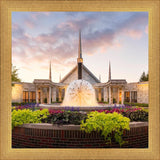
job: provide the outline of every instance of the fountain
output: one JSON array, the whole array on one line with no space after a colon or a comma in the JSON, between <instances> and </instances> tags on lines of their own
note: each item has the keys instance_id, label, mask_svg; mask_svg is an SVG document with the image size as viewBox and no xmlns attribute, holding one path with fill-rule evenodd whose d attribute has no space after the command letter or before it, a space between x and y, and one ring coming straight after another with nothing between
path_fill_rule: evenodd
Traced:
<instances>
[{"instance_id":1,"label":"fountain","mask_svg":"<svg viewBox=\"0 0 160 160\"><path fill-rule=\"evenodd\" d=\"M65 95L64 100L61 106L98 106L98 104L96 100L95 91L91 84L87 81L80 79L78 80L74 80L74 81L70 83L68 87Z\"/></svg>"}]
</instances>

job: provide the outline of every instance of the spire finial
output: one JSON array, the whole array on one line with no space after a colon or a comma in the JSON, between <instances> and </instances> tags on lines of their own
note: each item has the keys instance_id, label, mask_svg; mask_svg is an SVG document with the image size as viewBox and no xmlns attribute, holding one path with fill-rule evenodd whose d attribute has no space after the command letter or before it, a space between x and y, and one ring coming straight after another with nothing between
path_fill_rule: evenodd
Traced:
<instances>
[{"instance_id":1,"label":"spire finial","mask_svg":"<svg viewBox=\"0 0 160 160\"><path fill-rule=\"evenodd\" d=\"M50 59L50 63L49 72L49 80L52 80L51 71L51 61Z\"/></svg>"},{"instance_id":2,"label":"spire finial","mask_svg":"<svg viewBox=\"0 0 160 160\"><path fill-rule=\"evenodd\" d=\"M108 81L112 80L111 79L111 69L110 60L109 63L109 74Z\"/></svg>"}]
</instances>

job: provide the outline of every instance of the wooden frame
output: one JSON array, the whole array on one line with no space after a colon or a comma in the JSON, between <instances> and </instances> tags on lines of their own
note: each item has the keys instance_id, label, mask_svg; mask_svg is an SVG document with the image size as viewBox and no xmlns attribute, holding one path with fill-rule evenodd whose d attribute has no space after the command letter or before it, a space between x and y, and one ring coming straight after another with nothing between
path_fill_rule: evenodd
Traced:
<instances>
[{"instance_id":1,"label":"wooden frame","mask_svg":"<svg viewBox=\"0 0 160 160\"><path fill-rule=\"evenodd\" d=\"M0 108L0 119L1 126L0 139L1 147L0 158L4 160L15 159L44 159L129 159L146 159L144 160L152 159L156 160L160 159L160 152L159 154L160 146L160 88L160 52L159 48L160 42L160 8L160 0L112 0L114 1L106 0L100 0L102 1L94 0L88 0L84 1L82 0L70 1L72 0L65 1L61 0L57 1L51 0L9 0L1 0L0 4L1 10L0 17L1 15L1 22L0 27L1 35L1 43L0 50L1 48L0 63ZM149 138L149 148L143 149L12 149L11 146L11 78L11 11L145 11L149 12L149 79Z\"/></svg>"}]
</instances>

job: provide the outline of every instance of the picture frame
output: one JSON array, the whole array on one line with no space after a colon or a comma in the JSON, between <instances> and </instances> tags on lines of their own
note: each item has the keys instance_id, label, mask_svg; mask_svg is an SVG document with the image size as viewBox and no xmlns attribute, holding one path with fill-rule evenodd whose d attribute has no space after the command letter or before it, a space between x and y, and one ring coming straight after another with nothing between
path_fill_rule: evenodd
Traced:
<instances>
[{"instance_id":1,"label":"picture frame","mask_svg":"<svg viewBox=\"0 0 160 160\"><path fill-rule=\"evenodd\" d=\"M73 1L70 0L66 1L37 0L33 1L29 0L17 0L13 1L9 0L1 0L1 22L0 26L1 30L1 51L0 62L1 60L0 69L0 80L1 84L0 89L0 110L1 124L0 131L1 129L0 139L1 147L0 158L4 160L15 159L45 159L146 159L160 159L160 152L159 154L160 147L160 142L159 144L160 136L160 113L159 109L160 105L160 88L159 84L160 80L160 52L159 48L160 40L160 22L159 24L160 18L159 12L160 4L160 0L139 0L135 1L129 0L130 1L122 0L113 1L105 0L100 1L96 0L89 0L83 1L79 0ZM12 139L11 120L11 102L12 98L11 93L11 64L12 60L11 47L12 28L11 27L11 15L12 11L79 11L147 11L149 14L149 56L148 54L149 62L149 147L145 149L133 149L129 148L125 149L13 149L11 146Z\"/></svg>"}]
</instances>

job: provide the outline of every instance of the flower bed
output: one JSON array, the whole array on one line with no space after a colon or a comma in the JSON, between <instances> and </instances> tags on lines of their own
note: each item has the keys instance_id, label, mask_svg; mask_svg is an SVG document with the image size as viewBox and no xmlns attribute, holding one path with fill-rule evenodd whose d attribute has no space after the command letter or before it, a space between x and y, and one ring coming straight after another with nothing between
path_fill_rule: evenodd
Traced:
<instances>
[{"instance_id":1,"label":"flower bed","mask_svg":"<svg viewBox=\"0 0 160 160\"><path fill-rule=\"evenodd\" d=\"M46 110L49 112L45 118L43 118L39 116L39 120L44 123L61 124L77 124L77 125L81 124L81 121L86 119L87 117L87 113L91 113L89 112L78 111L62 110L45 109L41 109L36 111L41 111ZM148 112L145 110L141 108L124 107L118 108L109 108L106 110L98 110L98 112L103 112L107 114L116 112L130 119L130 121L148 121ZM15 126L17 126L26 123L32 123L41 122L39 121L34 121L31 119L27 121L25 120L26 114L28 115L29 113L32 114L32 111L36 113L39 113L31 109L25 108L27 106L23 107L14 108L12 112L12 123L14 120ZM21 114L21 116L17 115L19 114ZM33 116L29 115L30 116L33 118ZM20 111L23 110L23 112ZM94 112L96 111L91 111ZM16 114L16 117L13 116L15 116ZM17 123L16 120L18 121ZM18 118L18 120L16 119ZM31 111L28 111L29 110ZM34 117L35 119L35 116Z\"/></svg>"},{"instance_id":2,"label":"flower bed","mask_svg":"<svg viewBox=\"0 0 160 160\"><path fill-rule=\"evenodd\" d=\"M98 110L98 112L105 112L106 114L111 113L117 112L117 113L121 114L126 117L127 117L132 121L148 121L148 111L147 113L146 109L141 108L125 107L123 108L114 108L107 110Z\"/></svg>"},{"instance_id":3,"label":"flower bed","mask_svg":"<svg viewBox=\"0 0 160 160\"><path fill-rule=\"evenodd\" d=\"M85 132L81 131L76 134L84 135L82 134L88 135L96 132L96 137L98 133L102 140L102 136L104 138L103 143L112 142L117 146L117 141L121 147L121 145L126 145L124 133L125 129L126 130L128 134L129 126L129 121L147 121L148 119L148 112L145 111L141 108L123 107L119 108L108 108L108 110L106 110L92 111L87 114L87 112L62 110L42 109L34 111L29 109L23 108L13 109L12 114L12 122L13 134L17 129L13 128L23 125L23 124L28 123L48 123L48 125L53 124L53 125L58 124L59 126L63 126L64 124L71 125L69 124L81 125L81 130L84 130ZM31 132L27 128L26 132ZM70 134L69 130L66 134ZM103 145L104 148L107 145ZM148 129L146 132L147 132L148 135ZM14 140L14 135L13 138Z\"/></svg>"}]
</instances>

